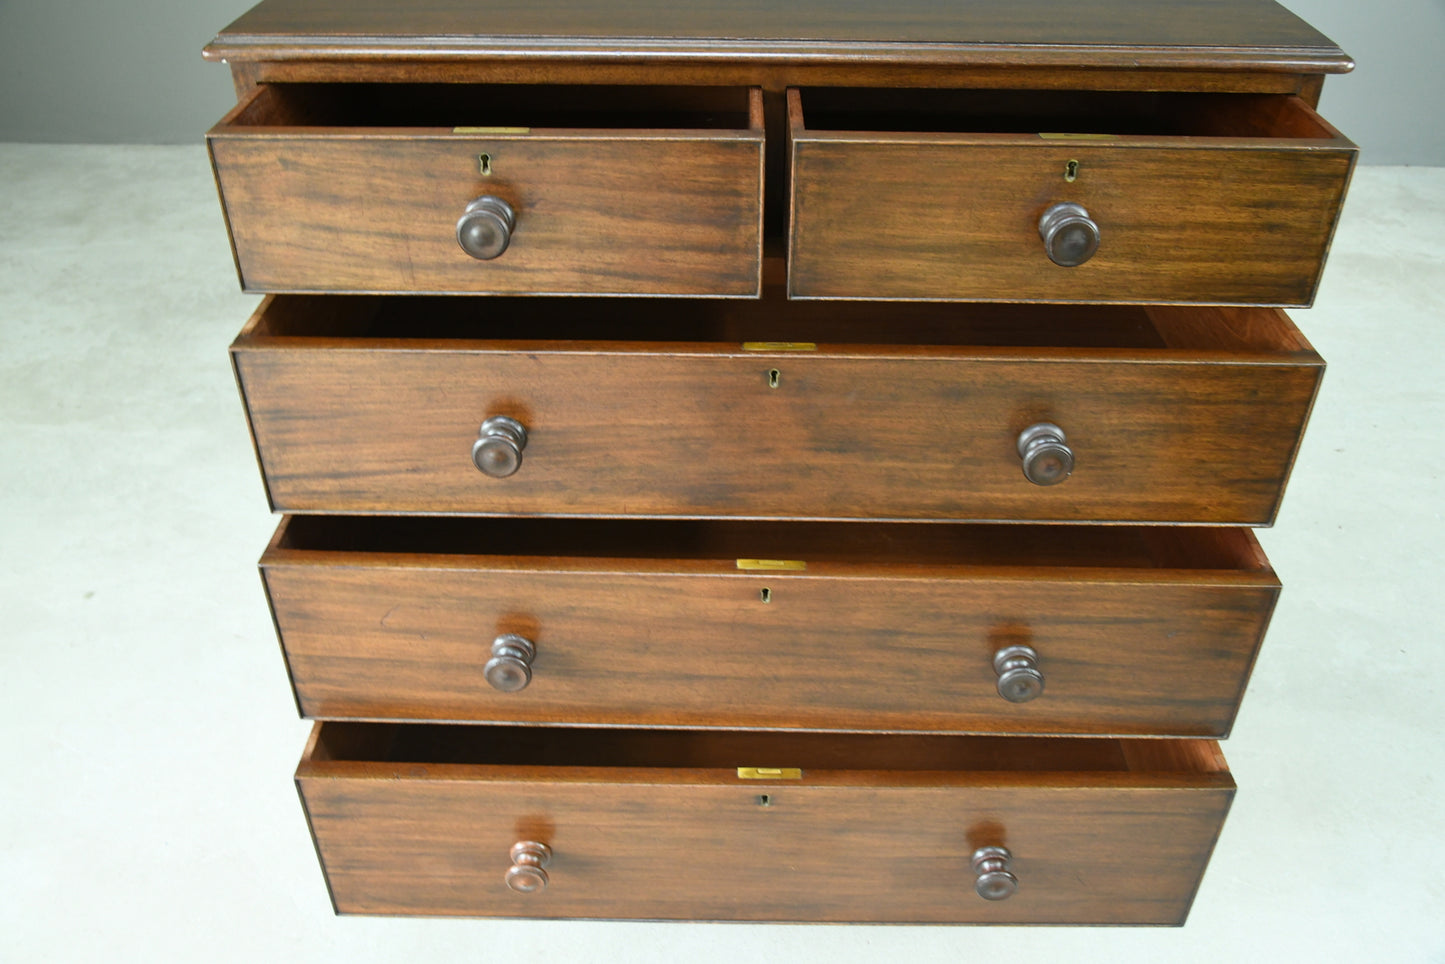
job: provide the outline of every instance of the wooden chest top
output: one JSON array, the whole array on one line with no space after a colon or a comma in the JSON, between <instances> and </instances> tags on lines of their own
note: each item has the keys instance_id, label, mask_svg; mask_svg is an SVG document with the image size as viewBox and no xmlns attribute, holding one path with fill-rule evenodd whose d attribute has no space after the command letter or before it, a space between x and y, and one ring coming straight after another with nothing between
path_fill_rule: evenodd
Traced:
<instances>
[{"instance_id":1,"label":"wooden chest top","mask_svg":"<svg viewBox=\"0 0 1445 964\"><path fill-rule=\"evenodd\" d=\"M333 59L367 53L467 59L505 57L588 59L620 55L648 61L702 58L711 61L840 63L872 60L919 65L982 65L1279 70L1290 72L1345 72L1353 66L1347 55L1328 39L1273 0L969 0L898 0L882 5L873 0L634 0L623 5L609 0L366 0L265 0L221 32L205 53L213 60Z\"/></svg>"}]
</instances>

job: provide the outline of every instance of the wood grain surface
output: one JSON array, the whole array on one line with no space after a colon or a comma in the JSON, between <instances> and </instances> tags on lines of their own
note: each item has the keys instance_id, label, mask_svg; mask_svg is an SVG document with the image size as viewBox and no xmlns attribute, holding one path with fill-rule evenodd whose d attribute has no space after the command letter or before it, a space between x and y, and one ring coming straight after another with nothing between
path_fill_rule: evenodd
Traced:
<instances>
[{"instance_id":1,"label":"wood grain surface","mask_svg":"<svg viewBox=\"0 0 1445 964\"><path fill-rule=\"evenodd\" d=\"M995 101L964 91L954 102L894 94L894 107L886 100L851 111L831 97L790 90L791 186L789 289L791 297L1153 303L1304 305L1311 303L1357 151L1298 98L1274 97L1163 99L1136 115L1137 100L1110 111L1108 98L1023 101L1027 110L1001 112ZM1042 212L1061 201L1082 204L1099 226L1099 253L1079 267L1058 267L1046 255L1037 227ZM1110 135L1105 140L1049 139L1038 131ZM810 120L809 105L817 102L822 124L851 125L839 131ZM909 99L928 108L898 115ZM1077 161L1076 179L1065 180L1068 162ZM899 125L885 130L866 129L881 122ZM860 181L859 171L886 172Z\"/></svg>"},{"instance_id":2,"label":"wood grain surface","mask_svg":"<svg viewBox=\"0 0 1445 964\"><path fill-rule=\"evenodd\" d=\"M306 716L335 719L459 720L652 726L791 728L1041 734L1227 736L1279 588L1247 530L1177 530L1168 546L1153 532L1015 528L1007 536L971 528L877 527L851 534L847 550L817 525L730 526L722 523L532 525L530 534L505 520L454 520L455 534L438 544L436 523L346 521L346 535L334 524L302 518L285 522L260 564L299 704ZM993 653L1013 643L1035 647L1046 683L1043 695L1028 703L1009 703L997 693ZM521 692L497 692L482 675L494 636L518 632L536 645L532 682ZM807 562L804 572L739 572L734 559L777 555ZM1012 537L1014 548L1002 552L988 544ZM1209 542L1225 537L1227 553ZM627 559L633 549L655 554Z\"/></svg>"},{"instance_id":3,"label":"wood grain surface","mask_svg":"<svg viewBox=\"0 0 1445 964\"><path fill-rule=\"evenodd\" d=\"M576 129L549 129L505 105L505 95L486 88L471 94L471 108L422 121L422 96L412 116L402 107L389 120L365 122L366 109L347 104L292 104L296 96L267 86L207 135L244 289L254 291L669 294L757 297L760 277L763 140L761 94L737 90L737 129L606 128L611 116L568 116ZM502 198L517 212L511 246L497 259L479 262L461 249L454 232L467 203L484 194ZM453 133L453 125L513 127L520 122L529 132ZM487 155L489 175L482 176L480 156Z\"/></svg>"},{"instance_id":4,"label":"wood grain surface","mask_svg":"<svg viewBox=\"0 0 1445 964\"><path fill-rule=\"evenodd\" d=\"M1283 312L1256 306L1310 303L1354 161L1355 147L1315 115L1323 75L1353 68L1345 52L1272 0L738 1L572 0L266 0L218 35L204 56L229 62L239 104L207 137L242 287L269 295L230 353L272 507L288 512L260 567L301 712L320 718L295 778L336 910L347 914L938 923L1181 924L1235 792L1215 737L1229 732L1280 585L1247 526L1272 522L1325 366ZM1084 204L1103 229L1100 254L1074 270L1048 263L1036 230L1040 213L1060 200ZM1073 477L1049 489L1025 481L1014 443L1023 427L1044 419L1062 425L1077 458ZM453 236L465 204L489 193L517 210L512 247L497 261L473 261ZM483 418L518 418L530 432L521 471L506 480L483 477L468 457ZM1045 691L1022 705L998 696L992 654L1015 643L1036 648ZM504 695L481 672L501 632L536 642L528 687ZM1008 847L1019 891L1000 903L978 898L969 856L981 846ZM548 888L517 895L502 880L520 840L551 847ZM743 779L738 767L799 767L798 779ZM743 558L793 561L783 572L740 568Z\"/></svg>"},{"instance_id":5,"label":"wood grain surface","mask_svg":"<svg viewBox=\"0 0 1445 964\"><path fill-rule=\"evenodd\" d=\"M1106 748L1077 747L1084 770L1033 768L1025 760L999 771L966 769L978 752L945 737L933 737L934 746L900 745L900 763L938 769L813 769L806 759L753 760L759 765L804 766L798 781L743 781L730 769L629 766L610 766L594 757L584 765L433 764L413 752L397 762L359 760L322 745L334 724L323 724L296 777L339 913L621 918L937 922L1179 924L1183 921L1232 798L1233 784L1213 744L1200 744L1183 770L1143 770L1116 746L1117 767L1090 760ZM977 847L1007 846L1020 887L1010 899L991 903L974 894L970 856ZM515 895L503 883L513 842L535 839L552 847L549 886L539 894ZM874 759L887 754L886 743L860 754L834 735L822 758ZM509 734L470 726L470 740L509 742ZM766 744L754 739L738 752L767 753Z\"/></svg>"},{"instance_id":6,"label":"wood grain surface","mask_svg":"<svg viewBox=\"0 0 1445 964\"><path fill-rule=\"evenodd\" d=\"M598 0L424 0L403 5L342 3L337 0L266 0L223 31L206 50L211 59L245 60L390 58L585 60L589 59L763 61L787 58L857 62L883 58L934 65L1004 61L1048 66L1187 67L1348 70L1352 64L1336 45L1272 0L1176 0L1164 6L1149 0L1016 0L1010 4L951 3L946 0L904 0L886 5L801 0L787 4L749 1L726 4L648 0L621 5Z\"/></svg>"},{"instance_id":7,"label":"wood grain surface","mask_svg":"<svg viewBox=\"0 0 1445 964\"><path fill-rule=\"evenodd\" d=\"M283 301L269 303L232 348L273 507L281 511L896 519L1125 521L1265 524L1272 520L1323 366L1280 312L1255 312L1253 350L1219 351L1200 340L1154 349L1176 326L1169 312L1129 314L1143 329L1090 339L1097 313L988 314L976 346L968 345L970 311L941 307L835 309L853 344L818 343L817 351L745 350L739 342L520 340L529 331L585 334L595 302L529 306L510 339L336 337L337 333L367 330L368 319L340 313L318 336L270 335L265 316ZM1062 426L1077 456L1073 477L1050 488L1024 479L1015 443L1021 429L1044 419ZM530 435L521 470L505 480L485 477L469 461L481 421L496 414L521 420ZM669 317L681 338L693 315L725 332L728 309L713 301L639 306L638 336L666 336ZM788 341L817 329L816 317L776 297L753 316L751 334ZM388 331L428 333L427 307L403 314ZM628 332L626 303L611 314L613 340ZM470 326L497 333L495 303Z\"/></svg>"}]
</instances>

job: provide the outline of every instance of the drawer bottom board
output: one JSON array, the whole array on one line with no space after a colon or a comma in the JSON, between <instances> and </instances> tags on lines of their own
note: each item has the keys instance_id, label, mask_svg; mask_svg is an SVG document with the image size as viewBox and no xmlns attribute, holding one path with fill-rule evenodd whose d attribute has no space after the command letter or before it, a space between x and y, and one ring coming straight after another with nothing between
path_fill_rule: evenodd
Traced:
<instances>
[{"instance_id":1,"label":"drawer bottom board","mask_svg":"<svg viewBox=\"0 0 1445 964\"><path fill-rule=\"evenodd\" d=\"M1129 924L1182 924L1232 799L1234 784L1214 742L1022 739L948 736L760 733L327 723L318 724L296 778L338 913L399 915L851 922ZM1004 847L1017 890L1003 900L981 898L976 854L986 847ZM510 888L514 847L542 843L548 850L544 888L523 894ZM760 777L739 767L773 767Z\"/></svg>"}]
</instances>

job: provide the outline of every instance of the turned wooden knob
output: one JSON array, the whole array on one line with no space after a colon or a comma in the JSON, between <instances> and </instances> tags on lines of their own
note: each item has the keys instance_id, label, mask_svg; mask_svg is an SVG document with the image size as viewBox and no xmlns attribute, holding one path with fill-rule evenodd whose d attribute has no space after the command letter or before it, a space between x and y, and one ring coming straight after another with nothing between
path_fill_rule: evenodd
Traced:
<instances>
[{"instance_id":1,"label":"turned wooden knob","mask_svg":"<svg viewBox=\"0 0 1445 964\"><path fill-rule=\"evenodd\" d=\"M539 892L545 889L550 879L545 869L550 863L552 855L551 847L543 843L532 841L522 841L514 844L510 851L512 865L506 873L504 878L508 887L517 893L528 894Z\"/></svg>"},{"instance_id":2,"label":"turned wooden knob","mask_svg":"<svg viewBox=\"0 0 1445 964\"><path fill-rule=\"evenodd\" d=\"M508 247L515 224L515 213L507 202L494 196L486 195L469 202L456 226L456 235L458 243L467 254L479 260L490 260L499 257Z\"/></svg>"},{"instance_id":3,"label":"turned wooden knob","mask_svg":"<svg viewBox=\"0 0 1445 964\"><path fill-rule=\"evenodd\" d=\"M515 692L526 688L532 679L531 665L536 653L535 645L529 640L517 634L506 634L494 638L491 649L492 657L484 666L484 676L492 687L503 692Z\"/></svg>"},{"instance_id":4,"label":"turned wooden knob","mask_svg":"<svg viewBox=\"0 0 1445 964\"><path fill-rule=\"evenodd\" d=\"M528 435L524 426L514 419L504 416L494 416L485 420L480 427L479 436L472 448L472 462L484 474L494 478L505 478L515 473L522 465L522 453L527 444Z\"/></svg>"},{"instance_id":5,"label":"turned wooden knob","mask_svg":"<svg viewBox=\"0 0 1445 964\"><path fill-rule=\"evenodd\" d=\"M1044 677L1037 667L1038 654L1031 646L1019 644L1002 647L994 655L993 663L997 676L997 692L1006 700L1016 703L1028 702L1042 694L1044 687Z\"/></svg>"},{"instance_id":6,"label":"turned wooden knob","mask_svg":"<svg viewBox=\"0 0 1445 964\"><path fill-rule=\"evenodd\" d=\"M1100 239L1099 229L1096 223L1091 219L1087 210L1077 203L1067 202L1053 205L1044 212L1039 222L1039 232L1048 256L1055 264L1066 267L1075 267L1087 262L1098 250Z\"/></svg>"},{"instance_id":7,"label":"turned wooden knob","mask_svg":"<svg viewBox=\"0 0 1445 964\"><path fill-rule=\"evenodd\" d=\"M1054 423L1040 422L1025 428L1017 440L1017 449L1022 462L1023 472L1028 481L1036 485L1045 486L1058 484L1070 476L1074 467L1074 454L1067 444L1064 431Z\"/></svg>"},{"instance_id":8,"label":"turned wooden knob","mask_svg":"<svg viewBox=\"0 0 1445 964\"><path fill-rule=\"evenodd\" d=\"M998 846L979 847L972 856L971 864L973 871L976 875L975 892L984 899L992 901L1004 900L1016 893L1018 886L1018 880L1008 869L1012 856L1008 849Z\"/></svg>"}]
</instances>

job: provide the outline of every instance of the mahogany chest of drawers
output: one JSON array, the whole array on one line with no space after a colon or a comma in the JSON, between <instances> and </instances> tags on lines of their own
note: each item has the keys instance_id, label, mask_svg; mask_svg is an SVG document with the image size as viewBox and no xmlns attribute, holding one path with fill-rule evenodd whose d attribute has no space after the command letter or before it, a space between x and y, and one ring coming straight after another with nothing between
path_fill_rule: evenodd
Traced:
<instances>
[{"instance_id":1,"label":"mahogany chest of drawers","mask_svg":"<svg viewBox=\"0 0 1445 964\"><path fill-rule=\"evenodd\" d=\"M318 721L295 777L336 909L341 913L829 921L1181 924L1235 792L1216 739L1228 736L1280 586L1249 528L1273 522L1324 365L1282 309L1312 302L1356 152L1315 110L1323 76L1352 66L1341 50L1269 0L857 4L448 0L353 6L321 0L264 0L206 48L232 67L239 103L207 137L242 287L268 295L231 350L271 508L285 514L260 568L300 712Z\"/></svg>"}]
</instances>

